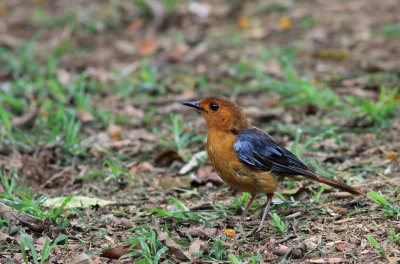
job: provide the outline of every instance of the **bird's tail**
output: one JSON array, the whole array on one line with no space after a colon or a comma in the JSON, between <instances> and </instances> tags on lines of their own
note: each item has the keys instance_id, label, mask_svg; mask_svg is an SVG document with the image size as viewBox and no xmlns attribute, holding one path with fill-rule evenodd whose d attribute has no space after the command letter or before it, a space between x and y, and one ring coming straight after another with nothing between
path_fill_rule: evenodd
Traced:
<instances>
[{"instance_id":1,"label":"bird's tail","mask_svg":"<svg viewBox=\"0 0 400 264\"><path fill-rule=\"evenodd\" d=\"M325 177L311 170L306 170L302 175L308 178L331 186L340 190L345 191L354 195L363 195L365 194L348 185L337 181L327 177Z\"/></svg>"}]
</instances>

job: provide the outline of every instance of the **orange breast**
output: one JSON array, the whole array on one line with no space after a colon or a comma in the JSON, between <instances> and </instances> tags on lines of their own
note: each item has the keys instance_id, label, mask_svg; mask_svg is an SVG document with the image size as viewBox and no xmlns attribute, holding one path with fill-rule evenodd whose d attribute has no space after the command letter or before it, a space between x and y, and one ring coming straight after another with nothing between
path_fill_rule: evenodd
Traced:
<instances>
[{"instance_id":1,"label":"orange breast","mask_svg":"<svg viewBox=\"0 0 400 264\"><path fill-rule=\"evenodd\" d=\"M208 134L207 145L207 149L212 165L220 177L229 185L233 188L239 191L253 193L273 193L276 189L278 185L277 177L272 172L258 171L249 168L242 163L237 156L236 152L234 150L234 142L236 141L236 137L234 134L228 133L214 129L210 129Z\"/></svg>"}]
</instances>

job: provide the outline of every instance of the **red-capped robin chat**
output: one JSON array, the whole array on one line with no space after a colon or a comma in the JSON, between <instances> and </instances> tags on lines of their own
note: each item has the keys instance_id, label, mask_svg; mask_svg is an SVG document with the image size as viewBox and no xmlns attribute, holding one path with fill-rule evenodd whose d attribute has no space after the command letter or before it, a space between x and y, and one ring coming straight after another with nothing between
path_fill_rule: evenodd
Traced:
<instances>
[{"instance_id":1,"label":"red-capped robin chat","mask_svg":"<svg viewBox=\"0 0 400 264\"><path fill-rule=\"evenodd\" d=\"M183 102L184 105L198 109L205 119L208 128L207 149L209 157L214 168L218 174L228 185L237 190L243 192L247 192L251 194L251 198L240 218L240 223L242 222L258 193L263 193L267 194L267 200L265 209L259 226L257 232L263 228L263 224L269 209L274 193L278 186L278 183L286 177L302 176L331 186L350 193L354 195L363 195L363 193L350 186L319 174L310 169L288 150L275 142L268 134L255 127L250 125L242 109L237 104L226 97L220 96L211 96L198 101Z\"/></svg>"}]
</instances>

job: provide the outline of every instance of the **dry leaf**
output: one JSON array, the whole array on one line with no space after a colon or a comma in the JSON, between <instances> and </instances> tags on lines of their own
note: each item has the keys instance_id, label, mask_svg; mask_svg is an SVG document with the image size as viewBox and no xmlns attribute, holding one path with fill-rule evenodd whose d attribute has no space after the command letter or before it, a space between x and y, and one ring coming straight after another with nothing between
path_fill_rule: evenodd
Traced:
<instances>
[{"instance_id":1,"label":"dry leaf","mask_svg":"<svg viewBox=\"0 0 400 264\"><path fill-rule=\"evenodd\" d=\"M199 185L206 185L207 183L211 183L215 186L220 186L224 183L223 181L214 170L212 166L208 165L203 165L205 166L200 166L197 172L197 176L195 180L193 181Z\"/></svg>"},{"instance_id":2,"label":"dry leaf","mask_svg":"<svg viewBox=\"0 0 400 264\"><path fill-rule=\"evenodd\" d=\"M7 7L5 5L1 4L0 5L0 15L2 15L6 13L7 11Z\"/></svg>"},{"instance_id":3,"label":"dry leaf","mask_svg":"<svg viewBox=\"0 0 400 264\"><path fill-rule=\"evenodd\" d=\"M234 237L236 233L235 234L235 230L231 229L225 229L224 231L225 235L231 238L232 238Z\"/></svg>"},{"instance_id":4,"label":"dry leaf","mask_svg":"<svg viewBox=\"0 0 400 264\"><path fill-rule=\"evenodd\" d=\"M183 60L185 56L189 49L187 45L178 45L176 46L175 46L170 50L168 54L168 58L172 60L172 61L176 61L178 62Z\"/></svg>"},{"instance_id":5,"label":"dry leaf","mask_svg":"<svg viewBox=\"0 0 400 264\"><path fill-rule=\"evenodd\" d=\"M38 115L39 110L38 108L34 108L25 113L21 116L16 116L11 119L11 124L13 127L17 127L23 129L28 129L32 128L35 122Z\"/></svg>"},{"instance_id":6,"label":"dry leaf","mask_svg":"<svg viewBox=\"0 0 400 264\"><path fill-rule=\"evenodd\" d=\"M112 140L113 141L119 141L122 137L122 129L121 127L117 125L111 124L108 129L108 133Z\"/></svg>"},{"instance_id":7,"label":"dry leaf","mask_svg":"<svg viewBox=\"0 0 400 264\"><path fill-rule=\"evenodd\" d=\"M144 20L140 18L136 19L135 19L126 27L125 32L130 33L132 33L140 29L144 24Z\"/></svg>"},{"instance_id":8,"label":"dry leaf","mask_svg":"<svg viewBox=\"0 0 400 264\"><path fill-rule=\"evenodd\" d=\"M112 113L118 115L123 115L128 116L134 118L140 118L144 116L144 112L140 109L136 108L129 104L121 107L114 107L116 108L112 109Z\"/></svg>"},{"instance_id":9,"label":"dry leaf","mask_svg":"<svg viewBox=\"0 0 400 264\"><path fill-rule=\"evenodd\" d=\"M158 28L162 23L165 19L166 11L165 4L162 2L164 1L150 0L143 1L148 7L153 17L153 22L156 28Z\"/></svg>"},{"instance_id":10,"label":"dry leaf","mask_svg":"<svg viewBox=\"0 0 400 264\"><path fill-rule=\"evenodd\" d=\"M160 180L160 184L163 189L168 190L173 190L177 188L181 188L190 186L190 184L194 179L194 177L190 176L191 175L185 176L172 177L169 175L165 175L167 176L163 176Z\"/></svg>"},{"instance_id":11,"label":"dry leaf","mask_svg":"<svg viewBox=\"0 0 400 264\"><path fill-rule=\"evenodd\" d=\"M200 253L201 241L199 238L196 238L194 242L190 245L189 249L189 253L193 254L194 253Z\"/></svg>"},{"instance_id":12,"label":"dry leaf","mask_svg":"<svg viewBox=\"0 0 400 264\"><path fill-rule=\"evenodd\" d=\"M241 16L243 17L240 17L237 21L237 25L238 23L239 28L244 29L246 29L250 27L250 22L249 18L245 17Z\"/></svg>"},{"instance_id":13,"label":"dry leaf","mask_svg":"<svg viewBox=\"0 0 400 264\"><path fill-rule=\"evenodd\" d=\"M71 262L71 264L90 264L91 262L91 261L90 257L86 254L82 252L83 253L77 253L73 258Z\"/></svg>"},{"instance_id":14,"label":"dry leaf","mask_svg":"<svg viewBox=\"0 0 400 264\"><path fill-rule=\"evenodd\" d=\"M76 251L80 249L81 247L81 243L79 241L75 240L69 240L67 246L67 248L71 251Z\"/></svg>"},{"instance_id":15,"label":"dry leaf","mask_svg":"<svg viewBox=\"0 0 400 264\"><path fill-rule=\"evenodd\" d=\"M349 57L349 53L348 52L343 50L329 49L325 49L313 53L313 56L320 59L328 59L341 60L345 60Z\"/></svg>"},{"instance_id":16,"label":"dry leaf","mask_svg":"<svg viewBox=\"0 0 400 264\"><path fill-rule=\"evenodd\" d=\"M385 158L386 160L390 160L396 162L398 161L399 157L399 155L394 151L390 151L386 154Z\"/></svg>"},{"instance_id":17,"label":"dry leaf","mask_svg":"<svg viewBox=\"0 0 400 264\"><path fill-rule=\"evenodd\" d=\"M211 11L211 9L210 5L206 3L194 2L190 2L188 6L188 11L192 13L197 15L198 17L203 18L203 19L208 17Z\"/></svg>"},{"instance_id":18,"label":"dry leaf","mask_svg":"<svg viewBox=\"0 0 400 264\"><path fill-rule=\"evenodd\" d=\"M193 155L193 156L189 161L189 162L184 165L179 171L179 174L183 175L189 172L193 169L195 168L205 160L207 156L207 152L205 151L201 151L197 153Z\"/></svg>"},{"instance_id":19,"label":"dry leaf","mask_svg":"<svg viewBox=\"0 0 400 264\"><path fill-rule=\"evenodd\" d=\"M77 111L77 115L78 119L84 123L93 121L94 119L94 118L90 111L89 111L85 109L80 109Z\"/></svg>"},{"instance_id":20,"label":"dry leaf","mask_svg":"<svg viewBox=\"0 0 400 264\"><path fill-rule=\"evenodd\" d=\"M139 49L138 47L139 54L144 55L150 55L156 51L157 45L155 41L144 41L139 44Z\"/></svg>"},{"instance_id":21,"label":"dry leaf","mask_svg":"<svg viewBox=\"0 0 400 264\"><path fill-rule=\"evenodd\" d=\"M157 164L161 166L165 166L170 165L173 161L177 160L181 161L182 159L177 152L173 149L165 149L156 157L155 162Z\"/></svg>"},{"instance_id":22,"label":"dry leaf","mask_svg":"<svg viewBox=\"0 0 400 264\"><path fill-rule=\"evenodd\" d=\"M279 245L279 247L273 250L273 254L274 254L278 256L283 256L288 253L288 252L290 249L290 248L284 245Z\"/></svg>"},{"instance_id":23,"label":"dry leaf","mask_svg":"<svg viewBox=\"0 0 400 264\"><path fill-rule=\"evenodd\" d=\"M115 41L114 44L117 50L122 53L126 55L134 55L136 52L136 48L134 44L131 41L121 40L122 39Z\"/></svg>"},{"instance_id":24,"label":"dry leaf","mask_svg":"<svg viewBox=\"0 0 400 264\"><path fill-rule=\"evenodd\" d=\"M140 243L136 245L131 249L128 249L132 246L130 245L120 246L116 247L103 251L100 255L100 257L108 258L113 259L117 259L124 255L129 253L133 251L134 250L141 250L142 248L140 244Z\"/></svg>"},{"instance_id":25,"label":"dry leaf","mask_svg":"<svg viewBox=\"0 0 400 264\"><path fill-rule=\"evenodd\" d=\"M59 83L65 86L69 85L71 80L71 76L69 72L65 70L61 69L57 70L56 71L57 78L59 82Z\"/></svg>"},{"instance_id":26,"label":"dry leaf","mask_svg":"<svg viewBox=\"0 0 400 264\"><path fill-rule=\"evenodd\" d=\"M134 227L134 225L132 221L128 219L124 218L123 218L121 219L120 220L120 224L129 229Z\"/></svg>"},{"instance_id":27,"label":"dry leaf","mask_svg":"<svg viewBox=\"0 0 400 264\"><path fill-rule=\"evenodd\" d=\"M247 116L251 118L255 119L261 122L265 122L277 119L279 119L284 115L286 111L283 107L275 108L269 108L249 107L245 107L244 110Z\"/></svg>"},{"instance_id":28,"label":"dry leaf","mask_svg":"<svg viewBox=\"0 0 400 264\"><path fill-rule=\"evenodd\" d=\"M282 29L286 30L291 28L292 24L291 20L289 19L291 18L285 17L281 17L279 21L279 24Z\"/></svg>"},{"instance_id":29,"label":"dry leaf","mask_svg":"<svg viewBox=\"0 0 400 264\"><path fill-rule=\"evenodd\" d=\"M177 243L170 238L167 232L163 232L159 223L159 222L155 216L152 216L152 223L151 228L156 231L159 241L169 248L170 252L181 262L182 261L188 261L192 258L190 258L188 253L183 250Z\"/></svg>"},{"instance_id":30,"label":"dry leaf","mask_svg":"<svg viewBox=\"0 0 400 264\"><path fill-rule=\"evenodd\" d=\"M136 166L130 169L129 172L132 174L134 174L142 172L150 172L154 170L154 169L153 165L149 162L141 162Z\"/></svg>"},{"instance_id":31,"label":"dry leaf","mask_svg":"<svg viewBox=\"0 0 400 264\"><path fill-rule=\"evenodd\" d=\"M262 101L262 105L266 107L271 108L278 104L280 100L281 99L276 97L272 97L270 98Z\"/></svg>"},{"instance_id":32,"label":"dry leaf","mask_svg":"<svg viewBox=\"0 0 400 264\"><path fill-rule=\"evenodd\" d=\"M142 140L150 142L156 142L158 139L158 137L152 133L147 130L143 128L138 128L140 129L135 129L128 131L126 136L133 140Z\"/></svg>"},{"instance_id":33,"label":"dry leaf","mask_svg":"<svg viewBox=\"0 0 400 264\"><path fill-rule=\"evenodd\" d=\"M205 54L208 50L208 45L206 42L202 42L194 47L195 48L191 49L187 52L182 60L185 62L189 62L193 61L198 58Z\"/></svg>"},{"instance_id":34,"label":"dry leaf","mask_svg":"<svg viewBox=\"0 0 400 264\"><path fill-rule=\"evenodd\" d=\"M205 225L204 225L197 227L186 230L185 229L185 233L189 234L193 237L208 238L214 237L217 236L218 232L217 228L206 228Z\"/></svg>"},{"instance_id":35,"label":"dry leaf","mask_svg":"<svg viewBox=\"0 0 400 264\"><path fill-rule=\"evenodd\" d=\"M327 263L331 264L338 263L344 263L347 261L344 258L340 257L328 257L324 258L316 258L308 260L308 262L313 263Z\"/></svg>"}]
</instances>

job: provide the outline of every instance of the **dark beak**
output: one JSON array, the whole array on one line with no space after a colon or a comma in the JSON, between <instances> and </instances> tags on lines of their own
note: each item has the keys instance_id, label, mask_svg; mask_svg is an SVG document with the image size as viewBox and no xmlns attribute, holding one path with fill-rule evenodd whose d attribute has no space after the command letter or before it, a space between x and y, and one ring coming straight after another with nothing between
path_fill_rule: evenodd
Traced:
<instances>
[{"instance_id":1,"label":"dark beak","mask_svg":"<svg viewBox=\"0 0 400 264\"><path fill-rule=\"evenodd\" d=\"M195 108L199 110L207 112L203 107L201 107L197 101L190 101L186 102L183 102L182 104L187 106Z\"/></svg>"}]
</instances>

